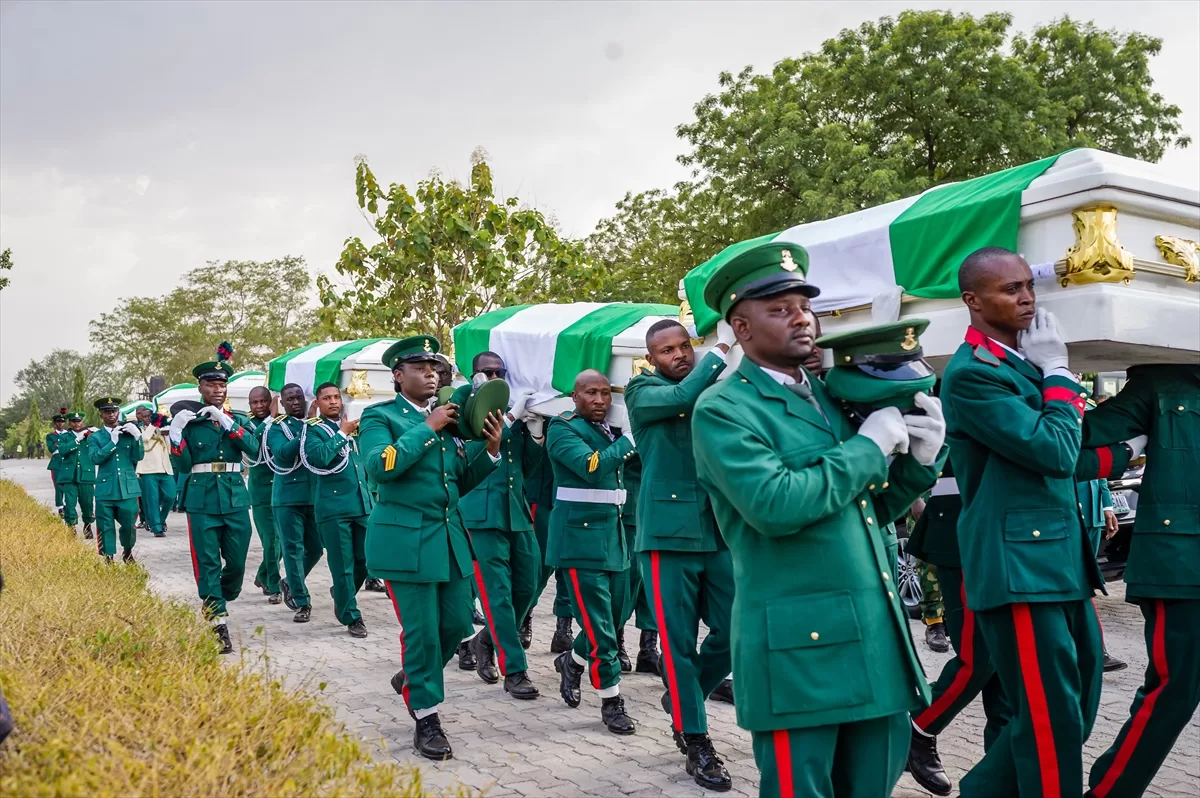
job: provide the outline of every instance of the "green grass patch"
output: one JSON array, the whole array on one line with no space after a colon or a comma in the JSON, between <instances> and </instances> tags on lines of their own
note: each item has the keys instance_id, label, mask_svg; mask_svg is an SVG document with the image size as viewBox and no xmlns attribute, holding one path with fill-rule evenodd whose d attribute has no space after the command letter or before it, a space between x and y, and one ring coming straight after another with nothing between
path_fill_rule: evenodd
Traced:
<instances>
[{"instance_id":1,"label":"green grass patch","mask_svg":"<svg viewBox=\"0 0 1200 798\"><path fill-rule=\"evenodd\" d=\"M10 481L0 479L0 562L6 587L0 597L0 686L12 709L17 728L0 749L0 796L266 796L318 795L425 796L419 771L371 760L375 749L347 732L328 707L306 694L290 691L248 663L221 657L210 629L189 606L155 597L147 588L147 573L140 567L106 565L47 510Z\"/></svg>"}]
</instances>

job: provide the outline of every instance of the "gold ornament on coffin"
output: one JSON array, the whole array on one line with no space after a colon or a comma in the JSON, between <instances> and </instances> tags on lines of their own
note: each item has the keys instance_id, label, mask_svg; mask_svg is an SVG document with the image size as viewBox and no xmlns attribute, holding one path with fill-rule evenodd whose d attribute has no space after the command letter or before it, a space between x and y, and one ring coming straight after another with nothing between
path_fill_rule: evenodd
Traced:
<instances>
[{"instance_id":1,"label":"gold ornament on coffin","mask_svg":"<svg viewBox=\"0 0 1200 798\"><path fill-rule=\"evenodd\" d=\"M694 327L695 323L693 312L688 299L681 300L678 322L686 329L690 329ZM690 340L693 346L700 346L703 342L703 338L691 338Z\"/></svg>"},{"instance_id":2,"label":"gold ornament on coffin","mask_svg":"<svg viewBox=\"0 0 1200 798\"><path fill-rule=\"evenodd\" d=\"M1077 209L1072 213L1074 220L1073 227L1076 238L1075 244L1066 251L1066 271L1060 281L1063 288L1072 283L1080 285L1108 282L1122 282L1127 283L1135 277L1134 256L1122 247L1117 236L1117 209L1109 204Z\"/></svg>"},{"instance_id":3,"label":"gold ornament on coffin","mask_svg":"<svg viewBox=\"0 0 1200 798\"><path fill-rule=\"evenodd\" d=\"M633 359L632 366L632 372L631 376L636 376L641 373L646 372L653 372L654 370L647 358L639 357Z\"/></svg>"},{"instance_id":4,"label":"gold ornament on coffin","mask_svg":"<svg viewBox=\"0 0 1200 798\"><path fill-rule=\"evenodd\" d=\"M1155 243L1162 257L1167 263L1183 267L1185 271L1185 282L1194 283L1200 281L1200 244L1194 240L1173 236L1158 235L1155 239Z\"/></svg>"},{"instance_id":5,"label":"gold ornament on coffin","mask_svg":"<svg viewBox=\"0 0 1200 798\"><path fill-rule=\"evenodd\" d=\"M353 370L351 376L351 380L345 392L354 399L366 399L373 397L373 390L368 381L368 372L365 370Z\"/></svg>"}]
</instances>

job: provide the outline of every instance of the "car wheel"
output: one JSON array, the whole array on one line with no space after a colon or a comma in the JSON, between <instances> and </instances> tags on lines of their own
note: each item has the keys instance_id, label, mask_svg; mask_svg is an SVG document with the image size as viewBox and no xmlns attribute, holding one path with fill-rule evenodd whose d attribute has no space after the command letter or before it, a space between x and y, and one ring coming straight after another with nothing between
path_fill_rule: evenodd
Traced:
<instances>
[{"instance_id":1,"label":"car wheel","mask_svg":"<svg viewBox=\"0 0 1200 798\"><path fill-rule=\"evenodd\" d=\"M921 604L923 600L923 589L918 571L916 558L906 552L907 537L898 539L898 552L897 579L900 597L910 617L915 619L921 617Z\"/></svg>"}]
</instances>

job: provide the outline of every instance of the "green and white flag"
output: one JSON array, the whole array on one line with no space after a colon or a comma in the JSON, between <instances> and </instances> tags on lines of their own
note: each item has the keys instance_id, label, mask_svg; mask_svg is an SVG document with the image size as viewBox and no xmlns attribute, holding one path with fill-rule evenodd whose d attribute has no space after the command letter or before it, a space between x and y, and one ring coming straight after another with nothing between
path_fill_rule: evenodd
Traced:
<instances>
[{"instance_id":1,"label":"green and white flag","mask_svg":"<svg viewBox=\"0 0 1200 798\"><path fill-rule=\"evenodd\" d=\"M372 362L379 364L383 351L397 338L372 338L358 340L314 343L288 352L268 362L268 387L275 392L281 391L284 386L291 383L298 384L304 389L306 396L312 397L316 386L328 382L339 383L343 361L352 357L368 361L366 350L379 349Z\"/></svg>"},{"instance_id":2,"label":"green and white flag","mask_svg":"<svg viewBox=\"0 0 1200 798\"><path fill-rule=\"evenodd\" d=\"M158 412L168 413L171 405L178 401L187 400L199 401L200 397L197 385L193 383L180 383L167 388L154 397L153 402Z\"/></svg>"},{"instance_id":3,"label":"green and white flag","mask_svg":"<svg viewBox=\"0 0 1200 798\"><path fill-rule=\"evenodd\" d=\"M453 328L455 358L460 371L468 378L472 359L482 351L495 351L505 362L512 392L532 391L536 403L570 392L579 372L592 368L606 373L612 354L613 338L648 317L678 318L679 307L672 305L619 303L570 303L514 306L489 312Z\"/></svg>"},{"instance_id":4,"label":"green and white flag","mask_svg":"<svg viewBox=\"0 0 1200 798\"><path fill-rule=\"evenodd\" d=\"M1022 192L1058 161L1058 155L963 182L938 186L919 195L839 217L801 225L733 245L692 270L684 277L684 286L700 335L713 330L719 315L703 303L703 288L709 276L744 249L765 241L777 240L801 245L808 251L810 266L807 280L822 290L812 303L816 311L831 311L869 304L875 295L897 284L910 294L927 298L950 298L958 296L957 271L964 258L974 250L991 245L1016 250Z\"/></svg>"}]
</instances>

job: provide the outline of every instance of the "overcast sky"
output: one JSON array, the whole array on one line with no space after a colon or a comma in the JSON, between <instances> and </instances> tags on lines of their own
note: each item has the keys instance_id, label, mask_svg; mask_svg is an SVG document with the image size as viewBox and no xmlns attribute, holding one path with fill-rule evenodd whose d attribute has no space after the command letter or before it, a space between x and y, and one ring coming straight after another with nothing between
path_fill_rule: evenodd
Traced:
<instances>
[{"instance_id":1,"label":"overcast sky","mask_svg":"<svg viewBox=\"0 0 1200 798\"><path fill-rule=\"evenodd\" d=\"M1200 172L1200 101L1195 59L1200 47L1200 5L1194 2L860 3L512 3L54 2L0 3L0 247L12 247L16 264L10 287L0 294L0 399L8 401L14 371L56 347L88 349L87 324L126 295L165 293L186 271L212 260L305 256L312 271L330 270L347 235L370 236L354 200L353 158L366 153L381 183L418 181L434 167L449 175L466 176L472 149L481 144L490 154L498 188L554 215L567 235L584 236L626 191L668 186L686 175L673 158L683 150L673 131L724 70L766 69L782 58L810 51L843 28L913 7L1012 11L1016 31L1068 14L1108 28L1135 29L1164 39L1163 53L1152 64L1157 89L1184 110L1183 127L1199 143L1164 158L1193 184Z\"/></svg>"}]
</instances>

